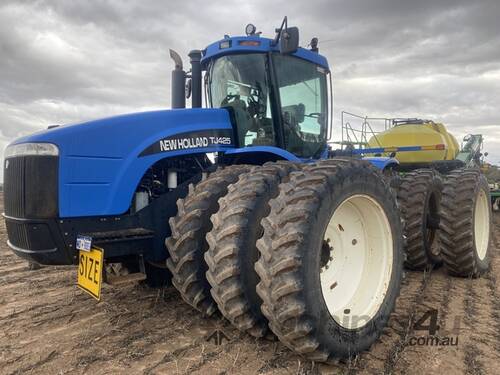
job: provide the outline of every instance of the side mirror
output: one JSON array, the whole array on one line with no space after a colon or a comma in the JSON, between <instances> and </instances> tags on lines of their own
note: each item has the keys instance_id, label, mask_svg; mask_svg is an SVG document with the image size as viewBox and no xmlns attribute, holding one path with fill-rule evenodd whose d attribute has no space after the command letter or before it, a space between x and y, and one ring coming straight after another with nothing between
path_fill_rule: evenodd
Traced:
<instances>
[{"instance_id":1,"label":"side mirror","mask_svg":"<svg viewBox=\"0 0 500 375\"><path fill-rule=\"evenodd\" d=\"M486 157L490 154L487 152L485 152L484 155Z\"/></svg>"},{"instance_id":2,"label":"side mirror","mask_svg":"<svg viewBox=\"0 0 500 375\"><path fill-rule=\"evenodd\" d=\"M185 87L185 95L186 99L190 98L192 91L192 79L188 79L186 82Z\"/></svg>"},{"instance_id":3,"label":"side mirror","mask_svg":"<svg viewBox=\"0 0 500 375\"><path fill-rule=\"evenodd\" d=\"M299 46L299 29L296 27L290 27L281 31L280 42L280 54L290 54L296 52Z\"/></svg>"}]
</instances>

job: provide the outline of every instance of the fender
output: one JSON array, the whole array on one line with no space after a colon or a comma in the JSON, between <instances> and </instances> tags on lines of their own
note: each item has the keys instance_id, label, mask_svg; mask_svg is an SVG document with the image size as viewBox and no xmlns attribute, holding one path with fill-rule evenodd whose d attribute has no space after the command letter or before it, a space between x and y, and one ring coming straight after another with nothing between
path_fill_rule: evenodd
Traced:
<instances>
[{"instance_id":1,"label":"fender","mask_svg":"<svg viewBox=\"0 0 500 375\"><path fill-rule=\"evenodd\" d=\"M286 150L277 147L271 146L251 146L253 147L248 147L232 149L228 149L224 154L229 157L234 157L241 156L246 159L248 163L256 162L258 164L262 164L267 161L284 160L292 161L297 162L302 162L303 160Z\"/></svg>"},{"instance_id":2,"label":"fender","mask_svg":"<svg viewBox=\"0 0 500 375\"><path fill-rule=\"evenodd\" d=\"M118 215L127 211L138 183L148 168L160 159L186 154L214 152L224 151L235 147L233 132L228 111L221 109L205 109L197 108L154 111L124 115L83 123L58 127L47 130L16 140L13 144L31 142L49 142L57 145L59 149L59 214L61 218L89 216Z\"/></svg>"},{"instance_id":3,"label":"fender","mask_svg":"<svg viewBox=\"0 0 500 375\"><path fill-rule=\"evenodd\" d=\"M399 161L397 159L388 157L365 157L362 159L368 161L377 168L381 170L383 170L389 167L394 167L398 165L399 165Z\"/></svg>"}]
</instances>

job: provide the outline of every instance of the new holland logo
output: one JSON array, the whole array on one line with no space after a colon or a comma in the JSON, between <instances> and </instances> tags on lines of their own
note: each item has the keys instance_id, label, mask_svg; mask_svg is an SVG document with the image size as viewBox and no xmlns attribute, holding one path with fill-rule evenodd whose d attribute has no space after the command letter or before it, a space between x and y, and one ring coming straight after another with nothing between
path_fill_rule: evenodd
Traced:
<instances>
[{"instance_id":1,"label":"new holland logo","mask_svg":"<svg viewBox=\"0 0 500 375\"><path fill-rule=\"evenodd\" d=\"M221 148L234 146L231 129L217 129L215 130L207 130L189 133L179 134L161 139L151 145L141 152L140 156L144 156L153 154L177 151L190 149L207 148L214 147Z\"/></svg>"},{"instance_id":2,"label":"new holland logo","mask_svg":"<svg viewBox=\"0 0 500 375\"><path fill-rule=\"evenodd\" d=\"M179 139L165 139L159 141L161 151L169 151L186 149L195 148L199 148L208 147L212 145L231 145L232 142L230 137L217 137L212 136L208 137L183 138Z\"/></svg>"}]
</instances>

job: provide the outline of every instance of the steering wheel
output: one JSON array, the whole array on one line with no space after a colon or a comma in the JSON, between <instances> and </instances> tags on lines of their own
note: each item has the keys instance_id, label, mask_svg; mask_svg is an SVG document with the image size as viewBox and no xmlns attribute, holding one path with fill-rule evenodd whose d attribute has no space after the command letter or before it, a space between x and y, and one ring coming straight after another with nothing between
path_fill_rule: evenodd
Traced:
<instances>
[{"instance_id":1,"label":"steering wheel","mask_svg":"<svg viewBox=\"0 0 500 375\"><path fill-rule=\"evenodd\" d=\"M311 113L303 116L307 117L316 118L320 118L322 115L322 113L314 112L316 113Z\"/></svg>"},{"instance_id":2,"label":"steering wheel","mask_svg":"<svg viewBox=\"0 0 500 375\"><path fill-rule=\"evenodd\" d=\"M230 103L228 102L232 99L234 99L238 97L240 95L232 94L227 94L223 101L222 101L221 105L226 105Z\"/></svg>"}]
</instances>

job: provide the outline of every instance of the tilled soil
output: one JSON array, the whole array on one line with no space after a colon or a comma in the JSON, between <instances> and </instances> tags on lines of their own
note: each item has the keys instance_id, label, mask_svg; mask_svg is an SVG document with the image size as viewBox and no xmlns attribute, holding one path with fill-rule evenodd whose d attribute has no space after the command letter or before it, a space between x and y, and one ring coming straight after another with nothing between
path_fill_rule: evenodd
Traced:
<instances>
[{"instance_id":1,"label":"tilled soil","mask_svg":"<svg viewBox=\"0 0 500 375\"><path fill-rule=\"evenodd\" d=\"M205 319L184 303L173 288L151 289L142 285L130 285L118 288L103 285L102 301L98 303L75 286L76 267L46 267L30 271L26 262L12 254L6 245L5 225L0 223L0 374L48 373L53 374L78 373L115 374L132 373L159 374L163 373L200 374L275 374L356 373L453 374L457 373L494 374L500 372L500 230L500 215L495 214L495 237L491 272L478 280L450 278L441 268L428 273L407 272L395 312L379 341L367 352L350 361L331 366L316 364L302 360L277 341L252 338L235 330L221 318ZM435 345L427 339L432 314L416 330L414 325L425 313L434 309L438 327L435 336L440 343L451 342L457 345Z\"/></svg>"}]
</instances>

